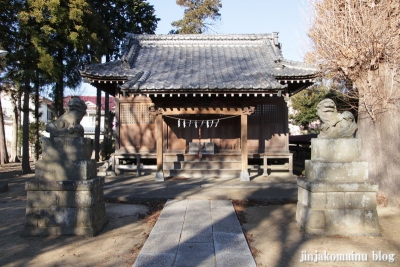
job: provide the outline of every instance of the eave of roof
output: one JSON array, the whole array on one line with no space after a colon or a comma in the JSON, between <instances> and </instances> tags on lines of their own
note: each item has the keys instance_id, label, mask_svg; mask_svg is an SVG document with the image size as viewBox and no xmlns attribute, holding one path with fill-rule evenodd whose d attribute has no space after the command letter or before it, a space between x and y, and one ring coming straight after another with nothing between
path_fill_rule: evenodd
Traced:
<instances>
[{"instance_id":1,"label":"eave of roof","mask_svg":"<svg viewBox=\"0 0 400 267\"><path fill-rule=\"evenodd\" d=\"M121 89L146 93L157 92L197 92L202 91L206 92L213 91L258 91L284 89L289 82L298 81L311 82L318 70L303 63L285 60L282 55L276 34L224 35L134 35L127 35L121 60L100 64L87 65L80 74L91 82L116 83L122 84Z\"/></svg>"}]
</instances>

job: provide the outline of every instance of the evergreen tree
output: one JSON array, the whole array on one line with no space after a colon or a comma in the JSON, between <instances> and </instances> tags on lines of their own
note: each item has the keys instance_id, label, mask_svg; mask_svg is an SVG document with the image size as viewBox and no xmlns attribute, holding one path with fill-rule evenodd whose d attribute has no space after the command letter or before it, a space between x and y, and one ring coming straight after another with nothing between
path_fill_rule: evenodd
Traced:
<instances>
[{"instance_id":1,"label":"evergreen tree","mask_svg":"<svg viewBox=\"0 0 400 267\"><path fill-rule=\"evenodd\" d=\"M101 22L96 30L99 36L102 40L102 46L106 49L104 55L106 55L107 61L115 59L120 56L121 46L122 42L125 37L127 32L138 34L154 34L157 26L157 23L160 19L155 16L154 11L154 7L144 0L113 0L109 1L93 0L92 2L94 13L96 13L98 17L97 19Z\"/></svg>"},{"instance_id":2,"label":"evergreen tree","mask_svg":"<svg viewBox=\"0 0 400 267\"><path fill-rule=\"evenodd\" d=\"M31 20L32 26L31 41L39 55L37 67L49 75L54 83L53 92L55 107L58 117L64 112L63 107L63 94L66 87L74 88L78 86L81 80L78 69L89 55L93 54L101 48L101 44L93 28L97 25L96 16L91 9L90 2L83 0L44 0L42 1L32 0L27 2L28 8L20 12L21 24Z\"/></svg>"},{"instance_id":3,"label":"evergreen tree","mask_svg":"<svg viewBox=\"0 0 400 267\"><path fill-rule=\"evenodd\" d=\"M17 62L21 59L22 63L22 59L17 57L17 51L19 47L22 47L22 43L20 39L18 23L18 12L23 8L23 2L16 0L0 0L0 46L8 52L7 56L1 62L0 70L5 72L5 76L3 78L3 83L6 79L8 81L3 84L8 85L2 88L2 90L6 87L9 89L12 79L8 79L10 75L10 71L17 66ZM13 146L11 152L11 161L13 162L19 160L16 156L16 148L17 144L13 142ZM11 91L7 89L7 94ZM13 122L13 126L17 125ZM17 134L17 131L13 132Z\"/></svg>"},{"instance_id":4,"label":"evergreen tree","mask_svg":"<svg viewBox=\"0 0 400 267\"><path fill-rule=\"evenodd\" d=\"M214 24L211 22L220 19L220 15L219 10L222 6L221 0L176 0L177 5L181 6L185 8L184 13L183 19L176 21L172 22L172 26L178 29L173 30L169 33L182 34L200 34L211 30L211 26Z\"/></svg>"},{"instance_id":5,"label":"evergreen tree","mask_svg":"<svg viewBox=\"0 0 400 267\"><path fill-rule=\"evenodd\" d=\"M316 111L316 107L320 101L326 98L330 98L336 103L338 111L352 110L350 104L349 106L348 100L345 95L341 93L343 88L340 84L330 81L329 80L329 85L325 82L319 82L308 88L298 93L291 98L291 106L294 110L294 114L290 114L289 118L293 124L304 127L302 128L308 131L313 130L318 132L318 129L310 129L310 124L319 120Z\"/></svg>"}]
</instances>

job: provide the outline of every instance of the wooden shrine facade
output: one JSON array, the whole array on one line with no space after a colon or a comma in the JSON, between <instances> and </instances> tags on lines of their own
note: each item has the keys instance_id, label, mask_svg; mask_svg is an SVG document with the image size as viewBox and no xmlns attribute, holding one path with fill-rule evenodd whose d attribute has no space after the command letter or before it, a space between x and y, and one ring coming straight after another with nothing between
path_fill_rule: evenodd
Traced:
<instances>
[{"instance_id":1,"label":"wooden shrine facade","mask_svg":"<svg viewBox=\"0 0 400 267\"><path fill-rule=\"evenodd\" d=\"M212 153L225 155L234 154L240 156L240 180L249 180L248 167L248 158L255 155L259 157L273 155L290 157L288 139L288 111L287 102L291 95L312 84L317 70L301 63L285 61L282 56L276 34L269 35L128 35L122 59L115 62L87 66L81 73L92 85L115 96L116 106L116 155L133 155L156 158L157 166L156 180L164 180L165 160L167 154L185 155L192 153L194 144L212 144Z\"/></svg>"}]
</instances>

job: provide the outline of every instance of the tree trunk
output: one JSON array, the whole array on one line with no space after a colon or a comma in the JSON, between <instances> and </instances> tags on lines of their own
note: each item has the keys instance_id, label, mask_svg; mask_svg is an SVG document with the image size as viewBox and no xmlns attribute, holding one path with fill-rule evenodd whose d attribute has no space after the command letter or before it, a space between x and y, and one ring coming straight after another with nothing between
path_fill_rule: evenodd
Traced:
<instances>
[{"instance_id":1,"label":"tree trunk","mask_svg":"<svg viewBox=\"0 0 400 267\"><path fill-rule=\"evenodd\" d=\"M11 155L10 162L20 162L20 161L18 157L18 135L19 113L19 109L17 104L18 102L18 98L21 95L17 92L12 92L10 89L9 94L9 96L11 101L13 113L13 123L12 121L13 132L11 148Z\"/></svg>"},{"instance_id":2,"label":"tree trunk","mask_svg":"<svg viewBox=\"0 0 400 267\"><path fill-rule=\"evenodd\" d=\"M23 107L23 128L22 157L22 173L25 174L31 173L32 171L30 167L29 158L29 104L30 82L28 77L26 73L25 76L24 94Z\"/></svg>"},{"instance_id":3,"label":"tree trunk","mask_svg":"<svg viewBox=\"0 0 400 267\"><path fill-rule=\"evenodd\" d=\"M55 112L56 118L58 118L64 113L63 100L64 96L63 95L63 82L61 81L62 82L58 82L55 84L54 99Z\"/></svg>"},{"instance_id":4,"label":"tree trunk","mask_svg":"<svg viewBox=\"0 0 400 267\"><path fill-rule=\"evenodd\" d=\"M63 67L62 69L63 63L63 49L59 48L58 54L57 56L57 60L60 67L61 68L59 76L55 85L54 92L54 98L55 114L57 118L61 116L64 112L64 94Z\"/></svg>"},{"instance_id":5,"label":"tree trunk","mask_svg":"<svg viewBox=\"0 0 400 267\"><path fill-rule=\"evenodd\" d=\"M100 121L101 115L101 90L99 89L97 89L96 107L96 111L95 130L95 136L94 145L95 155L95 159L98 163L99 159L100 145L99 139L100 141L100 127L101 119Z\"/></svg>"},{"instance_id":6,"label":"tree trunk","mask_svg":"<svg viewBox=\"0 0 400 267\"><path fill-rule=\"evenodd\" d=\"M393 204L397 206L400 205L400 178L398 174L400 173L400 157L399 153L400 149L400 140L399 136L400 130L400 120L397 118L399 113L394 110L390 110L381 115L378 121L374 123L371 119L365 118L359 119L358 124L359 129L357 135L361 140L362 143L363 159L367 161L369 165L369 178L370 180L379 184L379 192L389 200Z\"/></svg>"},{"instance_id":7,"label":"tree trunk","mask_svg":"<svg viewBox=\"0 0 400 267\"><path fill-rule=\"evenodd\" d=\"M39 105L40 107L39 98L39 82L36 82L35 87L35 108L34 113L35 111L35 159L36 161L39 160L39 151L40 145L39 126L40 121L39 110Z\"/></svg>"},{"instance_id":8,"label":"tree trunk","mask_svg":"<svg viewBox=\"0 0 400 267\"><path fill-rule=\"evenodd\" d=\"M369 176L370 180L379 184L379 193L396 206L400 205L400 168L399 160L400 140L399 136L400 130L400 122L398 115L400 104L396 99L400 99L400 84L395 82L393 69L387 64L380 64L378 69L370 70L356 81L359 96L358 135L362 142L363 159L367 161L369 165Z\"/></svg>"},{"instance_id":9,"label":"tree trunk","mask_svg":"<svg viewBox=\"0 0 400 267\"><path fill-rule=\"evenodd\" d=\"M0 99L0 165L2 165L9 162L8 159L8 155L7 151L5 135L4 124L3 107L2 109L1 97Z\"/></svg>"},{"instance_id":10,"label":"tree trunk","mask_svg":"<svg viewBox=\"0 0 400 267\"><path fill-rule=\"evenodd\" d=\"M21 114L22 106L22 91L20 90L18 94L18 99L17 97L18 102L17 103L18 121L17 129L19 129L14 133L18 134L18 130L19 132L21 128L22 130L22 112ZM19 140L17 136L17 157L20 158L22 157L21 150L22 152L22 145L20 139Z\"/></svg>"}]
</instances>

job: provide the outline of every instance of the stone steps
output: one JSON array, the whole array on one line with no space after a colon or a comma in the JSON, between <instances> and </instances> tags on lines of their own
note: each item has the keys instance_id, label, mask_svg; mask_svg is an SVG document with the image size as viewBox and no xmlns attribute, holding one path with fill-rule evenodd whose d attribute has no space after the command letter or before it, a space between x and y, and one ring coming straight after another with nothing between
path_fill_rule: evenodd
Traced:
<instances>
[{"instance_id":1,"label":"stone steps","mask_svg":"<svg viewBox=\"0 0 400 267\"><path fill-rule=\"evenodd\" d=\"M241 155L237 153L223 153L219 154L202 154L201 161L241 161ZM171 153L167 154L164 154L164 162L183 161L200 161L198 155L196 154L184 154Z\"/></svg>"},{"instance_id":2,"label":"stone steps","mask_svg":"<svg viewBox=\"0 0 400 267\"><path fill-rule=\"evenodd\" d=\"M240 154L210 154L202 155L201 160L197 155L189 154L166 154L164 157L163 169L165 177L170 177L174 176L178 177L195 178L236 178L240 177L241 167L241 158Z\"/></svg>"},{"instance_id":3,"label":"stone steps","mask_svg":"<svg viewBox=\"0 0 400 267\"><path fill-rule=\"evenodd\" d=\"M164 176L167 177L171 177L176 176L174 177L196 178L239 178L240 176L240 169L219 169L221 170L215 169L211 170L203 169L185 169L181 170L177 169L167 170L164 169Z\"/></svg>"},{"instance_id":4,"label":"stone steps","mask_svg":"<svg viewBox=\"0 0 400 267\"><path fill-rule=\"evenodd\" d=\"M169 169L167 170L174 169L219 169L217 170L224 169L240 169L241 167L241 161L175 161L173 162L165 162L164 165L164 169Z\"/></svg>"}]
</instances>

